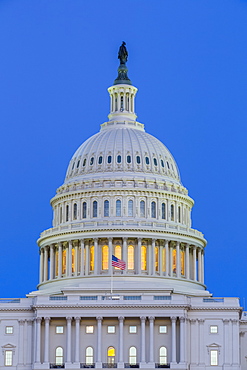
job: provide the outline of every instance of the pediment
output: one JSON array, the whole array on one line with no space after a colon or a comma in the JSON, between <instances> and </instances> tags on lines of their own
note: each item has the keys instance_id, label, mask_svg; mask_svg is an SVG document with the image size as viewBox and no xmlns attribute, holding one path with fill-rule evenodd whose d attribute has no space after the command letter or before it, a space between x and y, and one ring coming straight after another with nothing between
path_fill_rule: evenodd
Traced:
<instances>
[{"instance_id":1,"label":"pediment","mask_svg":"<svg viewBox=\"0 0 247 370\"><path fill-rule=\"evenodd\" d=\"M1 347L4 349L13 349L17 347L13 345L9 343Z\"/></svg>"}]
</instances>

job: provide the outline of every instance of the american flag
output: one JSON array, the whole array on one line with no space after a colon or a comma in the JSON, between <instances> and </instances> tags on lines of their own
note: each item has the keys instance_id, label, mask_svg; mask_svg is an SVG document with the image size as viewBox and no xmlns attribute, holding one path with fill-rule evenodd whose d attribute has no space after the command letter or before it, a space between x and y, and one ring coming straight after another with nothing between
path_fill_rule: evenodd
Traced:
<instances>
[{"instance_id":1,"label":"american flag","mask_svg":"<svg viewBox=\"0 0 247 370\"><path fill-rule=\"evenodd\" d=\"M126 266L126 263L122 260L117 258L116 256L112 255L112 266L116 267L122 270L125 270Z\"/></svg>"}]
</instances>

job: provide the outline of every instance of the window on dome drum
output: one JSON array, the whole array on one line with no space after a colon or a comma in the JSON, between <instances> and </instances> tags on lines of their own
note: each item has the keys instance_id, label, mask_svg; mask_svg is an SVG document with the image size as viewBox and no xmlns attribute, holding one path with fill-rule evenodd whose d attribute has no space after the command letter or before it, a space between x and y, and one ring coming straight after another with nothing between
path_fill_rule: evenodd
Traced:
<instances>
[{"instance_id":1,"label":"window on dome drum","mask_svg":"<svg viewBox=\"0 0 247 370\"><path fill-rule=\"evenodd\" d=\"M128 216L133 217L133 200L129 200L128 203Z\"/></svg>"},{"instance_id":2,"label":"window on dome drum","mask_svg":"<svg viewBox=\"0 0 247 370\"><path fill-rule=\"evenodd\" d=\"M90 346L86 348L86 355L85 359L86 359L85 361L86 365L93 365L93 352L94 352L92 347Z\"/></svg>"},{"instance_id":3,"label":"window on dome drum","mask_svg":"<svg viewBox=\"0 0 247 370\"><path fill-rule=\"evenodd\" d=\"M90 249L90 263L89 265L90 271L94 271L94 246L91 246Z\"/></svg>"},{"instance_id":4,"label":"window on dome drum","mask_svg":"<svg viewBox=\"0 0 247 370\"><path fill-rule=\"evenodd\" d=\"M129 93L127 93L126 96L126 110L129 111Z\"/></svg>"},{"instance_id":5,"label":"window on dome drum","mask_svg":"<svg viewBox=\"0 0 247 370\"><path fill-rule=\"evenodd\" d=\"M173 262L172 269L173 273L176 273L176 249L172 249L172 258Z\"/></svg>"},{"instance_id":6,"label":"window on dome drum","mask_svg":"<svg viewBox=\"0 0 247 370\"><path fill-rule=\"evenodd\" d=\"M162 365L167 365L167 348L163 346L161 348L160 346L159 353L159 364Z\"/></svg>"},{"instance_id":7,"label":"window on dome drum","mask_svg":"<svg viewBox=\"0 0 247 370\"><path fill-rule=\"evenodd\" d=\"M140 217L145 217L145 201L142 200L140 203Z\"/></svg>"},{"instance_id":8,"label":"window on dome drum","mask_svg":"<svg viewBox=\"0 0 247 370\"><path fill-rule=\"evenodd\" d=\"M62 254L62 274L64 275L66 272L66 249L63 249Z\"/></svg>"},{"instance_id":9,"label":"window on dome drum","mask_svg":"<svg viewBox=\"0 0 247 370\"><path fill-rule=\"evenodd\" d=\"M127 163L130 164L131 162L131 156L129 155L127 155Z\"/></svg>"},{"instance_id":10,"label":"window on dome drum","mask_svg":"<svg viewBox=\"0 0 247 370\"><path fill-rule=\"evenodd\" d=\"M122 259L122 247L120 245L116 245L114 250L114 254L118 259ZM116 266L115 269L119 270L118 266L117 268Z\"/></svg>"},{"instance_id":11,"label":"window on dome drum","mask_svg":"<svg viewBox=\"0 0 247 370\"><path fill-rule=\"evenodd\" d=\"M116 203L116 216L119 217L121 216L121 200L117 200Z\"/></svg>"},{"instance_id":12,"label":"window on dome drum","mask_svg":"<svg viewBox=\"0 0 247 370\"><path fill-rule=\"evenodd\" d=\"M129 364L132 365L136 365L137 359L137 354L136 347L133 346L129 348Z\"/></svg>"},{"instance_id":13,"label":"window on dome drum","mask_svg":"<svg viewBox=\"0 0 247 370\"><path fill-rule=\"evenodd\" d=\"M112 347L108 347L107 352L107 363L110 364L114 364L115 362L115 348L111 346Z\"/></svg>"},{"instance_id":14,"label":"window on dome drum","mask_svg":"<svg viewBox=\"0 0 247 370\"><path fill-rule=\"evenodd\" d=\"M80 160L78 160L77 164L77 168L78 168L80 164Z\"/></svg>"},{"instance_id":15,"label":"window on dome drum","mask_svg":"<svg viewBox=\"0 0 247 370\"><path fill-rule=\"evenodd\" d=\"M58 274L58 259L59 255L58 250L57 248L55 251L55 275L57 278Z\"/></svg>"},{"instance_id":16,"label":"window on dome drum","mask_svg":"<svg viewBox=\"0 0 247 370\"><path fill-rule=\"evenodd\" d=\"M181 275L184 275L185 271L185 253L182 249L180 252L181 270Z\"/></svg>"},{"instance_id":17,"label":"window on dome drum","mask_svg":"<svg viewBox=\"0 0 247 370\"><path fill-rule=\"evenodd\" d=\"M118 155L117 158L117 163L121 163L121 155Z\"/></svg>"},{"instance_id":18,"label":"window on dome drum","mask_svg":"<svg viewBox=\"0 0 247 370\"><path fill-rule=\"evenodd\" d=\"M117 94L115 94L115 111L119 110L118 109L117 98Z\"/></svg>"},{"instance_id":19,"label":"window on dome drum","mask_svg":"<svg viewBox=\"0 0 247 370\"><path fill-rule=\"evenodd\" d=\"M129 332L130 334L134 334L137 333L137 326L129 326Z\"/></svg>"},{"instance_id":20,"label":"window on dome drum","mask_svg":"<svg viewBox=\"0 0 247 370\"><path fill-rule=\"evenodd\" d=\"M64 332L64 327L62 326L56 326L56 334L63 334Z\"/></svg>"},{"instance_id":21,"label":"window on dome drum","mask_svg":"<svg viewBox=\"0 0 247 370\"><path fill-rule=\"evenodd\" d=\"M178 221L180 224L181 220L181 208L179 205L178 210Z\"/></svg>"},{"instance_id":22,"label":"window on dome drum","mask_svg":"<svg viewBox=\"0 0 247 370\"><path fill-rule=\"evenodd\" d=\"M218 332L218 326L216 325L211 325L210 328L210 333L215 334L219 333Z\"/></svg>"},{"instance_id":23,"label":"window on dome drum","mask_svg":"<svg viewBox=\"0 0 247 370\"><path fill-rule=\"evenodd\" d=\"M166 162L167 164L168 169L170 169L169 162Z\"/></svg>"},{"instance_id":24,"label":"window on dome drum","mask_svg":"<svg viewBox=\"0 0 247 370\"><path fill-rule=\"evenodd\" d=\"M161 165L163 169L164 167L164 162L162 158L161 160Z\"/></svg>"},{"instance_id":25,"label":"window on dome drum","mask_svg":"<svg viewBox=\"0 0 247 370\"><path fill-rule=\"evenodd\" d=\"M164 334L168 333L167 332L167 326L166 325L163 325L159 326L159 333Z\"/></svg>"},{"instance_id":26,"label":"window on dome drum","mask_svg":"<svg viewBox=\"0 0 247 370\"><path fill-rule=\"evenodd\" d=\"M62 223L62 207L60 207L60 223Z\"/></svg>"},{"instance_id":27,"label":"window on dome drum","mask_svg":"<svg viewBox=\"0 0 247 370\"><path fill-rule=\"evenodd\" d=\"M107 245L104 245L102 248L102 270L108 270L109 253L109 249Z\"/></svg>"},{"instance_id":28,"label":"window on dome drum","mask_svg":"<svg viewBox=\"0 0 247 370\"><path fill-rule=\"evenodd\" d=\"M87 208L87 203L85 202L83 202L82 209L82 218L86 218Z\"/></svg>"},{"instance_id":29,"label":"window on dome drum","mask_svg":"<svg viewBox=\"0 0 247 370\"><path fill-rule=\"evenodd\" d=\"M104 202L104 217L109 217L109 202L110 201L106 200Z\"/></svg>"},{"instance_id":30,"label":"window on dome drum","mask_svg":"<svg viewBox=\"0 0 247 370\"><path fill-rule=\"evenodd\" d=\"M83 167L85 167L86 163L86 157L83 161Z\"/></svg>"},{"instance_id":31,"label":"window on dome drum","mask_svg":"<svg viewBox=\"0 0 247 370\"><path fill-rule=\"evenodd\" d=\"M210 365L213 366L218 366L218 351L216 350L211 350L210 353Z\"/></svg>"},{"instance_id":32,"label":"window on dome drum","mask_svg":"<svg viewBox=\"0 0 247 370\"><path fill-rule=\"evenodd\" d=\"M157 247L155 247L155 271L158 272L159 270L159 248Z\"/></svg>"},{"instance_id":33,"label":"window on dome drum","mask_svg":"<svg viewBox=\"0 0 247 370\"><path fill-rule=\"evenodd\" d=\"M123 96L121 96L121 109L122 111L124 107L123 100Z\"/></svg>"},{"instance_id":34,"label":"window on dome drum","mask_svg":"<svg viewBox=\"0 0 247 370\"><path fill-rule=\"evenodd\" d=\"M112 156L110 154L107 159L107 163L110 164L112 161Z\"/></svg>"},{"instance_id":35,"label":"window on dome drum","mask_svg":"<svg viewBox=\"0 0 247 370\"><path fill-rule=\"evenodd\" d=\"M174 221L174 206L172 203L171 208L171 221Z\"/></svg>"},{"instance_id":36,"label":"window on dome drum","mask_svg":"<svg viewBox=\"0 0 247 370\"><path fill-rule=\"evenodd\" d=\"M145 161L148 166L150 162L149 160L149 157L145 157Z\"/></svg>"},{"instance_id":37,"label":"window on dome drum","mask_svg":"<svg viewBox=\"0 0 247 370\"><path fill-rule=\"evenodd\" d=\"M154 158L153 157L154 165L157 166L157 160L158 159Z\"/></svg>"},{"instance_id":38,"label":"window on dome drum","mask_svg":"<svg viewBox=\"0 0 247 370\"><path fill-rule=\"evenodd\" d=\"M13 326L6 326L5 329L5 334L13 334Z\"/></svg>"},{"instance_id":39,"label":"window on dome drum","mask_svg":"<svg viewBox=\"0 0 247 370\"><path fill-rule=\"evenodd\" d=\"M166 219L166 210L165 203L162 203L162 207L161 212L162 210L161 214L162 212L162 219Z\"/></svg>"},{"instance_id":40,"label":"window on dome drum","mask_svg":"<svg viewBox=\"0 0 247 370\"><path fill-rule=\"evenodd\" d=\"M13 364L13 351L11 350L5 350L5 360L4 362L5 366L12 366Z\"/></svg>"},{"instance_id":41,"label":"window on dome drum","mask_svg":"<svg viewBox=\"0 0 247 370\"><path fill-rule=\"evenodd\" d=\"M134 247L133 245L129 245L128 248L128 255L127 253L128 257L127 266L128 270L134 270Z\"/></svg>"},{"instance_id":42,"label":"window on dome drum","mask_svg":"<svg viewBox=\"0 0 247 370\"><path fill-rule=\"evenodd\" d=\"M99 156L98 160L98 164L102 164L103 160L103 157L101 156Z\"/></svg>"},{"instance_id":43,"label":"window on dome drum","mask_svg":"<svg viewBox=\"0 0 247 370\"><path fill-rule=\"evenodd\" d=\"M69 205L66 205L66 222L69 221Z\"/></svg>"},{"instance_id":44,"label":"window on dome drum","mask_svg":"<svg viewBox=\"0 0 247 370\"><path fill-rule=\"evenodd\" d=\"M71 260L72 264L71 262L72 266L72 273L75 273L75 248L72 248L72 252L71 250L72 254L71 258L72 257L71 259L72 261Z\"/></svg>"},{"instance_id":45,"label":"window on dome drum","mask_svg":"<svg viewBox=\"0 0 247 370\"><path fill-rule=\"evenodd\" d=\"M140 164L141 162L140 156L138 156L140 155L136 156L136 160L137 164Z\"/></svg>"},{"instance_id":46,"label":"window on dome drum","mask_svg":"<svg viewBox=\"0 0 247 370\"><path fill-rule=\"evenodd\" d=\"M147 269L147 248L146 246L142 246L141 249L141 269L142 271L146 271Z\"/></svg>"},{"instance_id":47,"label":"window on dome drum","mask_svg":"<svg viewBox=\"0 0 247 370\"><path fill-rule=\"evenodd\" d=\"M87 325L86 328L86 333L89 334L93 334L94 332L94 326L92 325Z\"/></svg>"},{"instance_id":48,"label":"window on dome drum","mask_svg":"<svg viewBox=\"0 0 247 370\"><path fill-rule=\"evenodd\" d=\"M55 361L56 365L62 365L63 363L63 348L61 347L57 347L55 351Z\"/></svg>"},{"instance_id":49,"label":"window on dome drum","mask_svg":"<svg viewBox=\"0 0 247 370\"><path fill-rule=\"evenodd\" d=\"M94 161L94 157L91 157L90 161L90 165L93 165Z\"/></svg>"},{"instance_id":50,"label":"window on dome drum","mask_svg":"<svg viewBox=\"0 0 247 370\"><path fill-rule=\"evenodd\" d=\"M151 204L151 216L152 218L156 218L156 203L153 201Z\"/></svg>"},{"instance_id":51,"label":"window on dome drum","mask_svg":"<svg viewBox=\"0 0 247 370\"><path fill-rule=\"evenodd\" d=\"M162 271L165 272L166 270L166 251L164 247L162 250Z\"/></svg>"},{"instance_id":52,"label":"window on dome drum","mask_svg":"<svg viewBox=\"0 0 247 370\"><path fill-rule=\"evenodd\" d=\"M97 201L93 201L93 217L97 217L97 210L98 206Z\"/></svg>"},{"instance_id":53,"label":"window on dome drum","mask_svg":"<svg viewBox=\"0 0 247 370\"><path fill-rule=\"evenodd\" d=\"M116 333L115 332L115 326L108 326L107 329L107 333L112 334Z\"/></svg>"},{"instance_id":54,"label":"window on dome drum","mask_svg":"<svg viewBox=\"0 0 247 370\"><path fill-rule=\"evenodd\" d=\"M74 203L73 208L73 217L75 221L77 218L77 203Z\"/></svg>"}]
</instances>

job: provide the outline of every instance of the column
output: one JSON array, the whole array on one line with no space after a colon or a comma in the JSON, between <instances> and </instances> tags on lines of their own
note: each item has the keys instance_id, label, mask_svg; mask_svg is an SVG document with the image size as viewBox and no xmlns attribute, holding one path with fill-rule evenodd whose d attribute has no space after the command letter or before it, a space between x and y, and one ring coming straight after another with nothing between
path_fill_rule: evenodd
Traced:
<instances>
[{"instance_id":1,"label":"column","mask_svg":"<svg viewBox=\"0 0 247 370\"><path fill-rule=\"evenodd\" d=\"M54 279L54 245L50 245L50 265L49 278L50 280Z\"/></svg>"},{"instance_id":2,"label":"column","mask_svg":"<svg viewBox=\"0 0 247 370\"><path fill-rule=\"evenodd\" d=\"M40 262L39 277L39 283L42 283L43 281L44 264L44 249L42 248L40 248Z\"/></svg>"},{"instance_id":3,"label":"column","mask_svg":"<svg viewBox=\"0 0 247 370\"><path fill-rule=\"evenodd\" d=\"M194 246L193 249L193 280L196 281L197 279L197 266L196 261L197 253L196 246Z\"/></svg>"},{"instance_id":4,"label":"column","mask_svg":"<svg viewBox=\"0 0 247 370\"><path fill-rule=\"evenodd\" d=\"M180 317L180 363L183 364L185 363L185 342L186 344L185 337L185 319L184 317Z\"/></svg>"},{"instance_id":5,"label":"column","mask_svg":"<svg viewBox=\"0 0 247 370\"><path fill-rule=\"evenodd\" d=\"M177 318L175 317L171 317L172 329L172 358L171 362L174 364L176 364L177 363L176 358L176 322Z\"/></svg>"},{"instance_id":6,"label":"column","mask_svg":"<svg viewBox=\"0 0 247 370\"><path fill-rule=\"evenodd\" d=\"M72 276L72 241L71 239L68 243L68 248L67 252L68 250L67 261L67 276L70 277Z\"/></svg>"},{"instance_id":7,"label":"column","mask_svg":"<svg viewBox=\"0 0 247 370\"><path fill-rule=\"evenodd\" d=\"M98 273L98 238L94 238L94 275L97 275Z\"/></svg>"},{"instance_id":8,"label":"column","mask_svg":"<svg viewBox=\"0 0 247 370\"><path fill-rule=\"evenodd\" d=\"M123 270L123 274L126 274L127 273L128 265L127 250L127 239L125 236L123 239L123 259L126 263L126 268L127 269Z\"/></svg>"},{"instance_id":9,"label":"column","mask_svg":"<svg viewBox=\"0 0 247 370\"><path fill-rule=\"evenodd\" d=\"M149 362L151 366L154 366L154 319L156 319L152 316L150 316L149 319L150 340L149 341L150 350L149 355Z\"/></svg>"},{"instance_id":10,"label":"column","mask_svg":"<svg viewBox=\"0 0 247 370\"><path fill-rule=\"evenodd\" d=\"M229 332L229 319L225 319L223 320L224 326L224 364L226 365L230 365L229 354L230 350L229 345L229 337L230 339Z\"/></svg>"},{"instance_id":11,"label":"column","mask_svg":"<svg viewBox=\"0 0 247 370\"><path fill-rule=\"evenodd\" d=\"M191 364L195 365L198 364L199 360L199 356L198 351L199 351L198 344L198 337L197 320L195 319L191 319L190 321L191 339L190 352L191 360Z\"/></svg>"},{"instance_id":12,"label":"column","mask_svg":"<svg viewBox=\"0 0 247 370\"><path fill-rule=\"evenodd\" d=\"M201 282L201 273L202 269L201 256L201 248L199 248L198 251L198 282Z\"/></svg>"},{"instance_id":13,"label":"column","mask_svg":"<svg viewBox=\"0 0 247 370\"><path fill-rule=\"evenodd\" d=\"M61 278L62 276L62 244L60 241L58 244L58 278Z\"/></svg>"},{"instance_id":14,"label":"column","mask_svg":"<svg viewBox=\"0 0 247 370\"><path fill-rule=\"evenodd\" d=\"M156 239L152 239L151 255L152 257L151 262L152 260L152 275L155 275L155 243Z\"/></svg>"},{"instance_id":15,"label":"column","mask_svg":"<svg viewBox=\"0 0 247 370\"><path fill-rule=\"evenodd\" d=\"M81 255L80 262L81 260L80 275L83 276L85 272L84 270L85 266L84 255L84 239L81 239L80 241Z\"/></svg>"},{"instance_id":16,"label":"column","mask_svg":"<svg viewBox=\"0 0 247 370\"><path fill-rule=\"evenodd\" d=\"M118 316L119 324L119 355L118 364L118 368L124 368L123 351L123 327L124 317L120 316L119 318Z\"/></svg>"},{"instance_id":17,"label":"column","mask_svg":"<svg viewBox=\"0 0 247 370\"><path fill-rule=\"evenodd\" d=\"M146 362L145 355L145 325L146 317L143 316L139 319L141 319L141 363L145 363Z\"/></svg>"},{"instance_id":18,"label":"column","mask_svg":"<svg viewBox=\"0 0 247 370\"><path fill-rule=\"evenodd\" d=\"M101 356L102 350L102 317L97 317L97 361L95 365L96 368L101 368L102 366L102 360Z\"/></svg>"},{"instance_id":19,"label":"column","mask_svg":"<svg viewBox=\"0 0 247 370\"><path fill-rule=\"evenodd\" d=\"M141 273L141 245L142 239L140 238L138 238L137 253L137 274L140 275Z\"/></svg>"},{"instance_id":20,"label":"column","mask_svg":"<svg viewBox=\"0 0 247 370\"><path fill-rule=\"evenodd\" d=\"M112 237L108 238L109 255L108 268L109 275L112 275L112 256L113 252L112 243L112 238L110 238Z\"/></svg>"},{"instance_id":21,"label":"column","mask_svg":"<svg viewBox=\"0 0 247 370\"><path fill-rule=\"evenodd\" d=\"M164 242L160 241L159 250L159 272L160 276L163 276L163 246L164 245L160 244Z\"/></svg>"},{"instance_id":22,"label":"column","mask_svg":"<svg viewBox=\"0 0 247 370\"><path fill-rule=\"evenodd\" d=\"M44 281L47 281L48 279L48 248L47 250L48 246L47 246L45 247L44 248Z\"/></svg>"},{"instance_id":23,"label":"column","mask_svg":"<svg viewBox=\"0 0 247 370\"><path fill-rule=\"evenodd\" d=\"M186 279L190 279L190 275L189 262L189 244L186 244L185 249L185 275Z\"/></svg>"},{"instance_id":24,"label":"column","mask_svg":"<svg viewBox=\"0 0 247 370\"><path fill-rule=\"evenodd\" d=\"M165 240L165 248L166 264L166 268L165 275L168 276L169 274L169 244L168 240Z\"/></svg>"},{"instance_id":25,"label":"column","mask_svg":"<svg viewBox=\"0 0 247 370\"><path fill-rule=\"evenodd\" d=\"M71 324L72 318L70 317L66 317L67 323L67 336L66 340L67 354L66 362L69 363L71 363Z\"/></svg>"},{"instance_id":26,"label":"column","mask_svg":"<svg viewBox=\"0 0 247 370\"><path fill-rule=\"evenodd\" d=\"M170 249L170 276L173 277L173 246L171 242L170 246L169 251Z\"/></svg>"},{"instance_id":27,"label":"column","mask_svg":"<svg viewBox=\"0 0 247 370\"><path fill-rule=\"evenodd\" d=\"M85 252L86 257L85 266L85 275L87 276L89 273L89 242L87 239L85 247L85 250L86 254Z\"/></svg>"},{"instance_id":28,"label":"column","mask_svg":"<svg viewBox=\"0 0 247 370\"><path fill-rule=\"evenodd\" d=\"M79 247L78 245L79 241L77 241L75 247L75 265L74 272L74 276L78 276L78 251Z\"/></svg>"},{"instance_id":29,"label":"column","mask_svg":"<svg viewBox=\"0 0 247 370\"><path fill-rule=\"evenodd\" d=\"M204 321L203 319L199 319L199 365L205 365L204 352Z\"/></svg>"},{"instance_id":30,"label":"column","mask_svg":"<svg viewBox=\"0 0 247 370\"><path fill-rule=\"evenodd\" d=\"M176 275L179 279L181 276L181 266L180 251L180 244L178 241L176 244Z\"/></svg>"},{"instance_id":31,"label":"column","mask_svg":"<svg viewBox=\"0 0 247 370\"><path fill-rule=\"evenodd\" d=\"M35 337L33 331L33 320L27 320L27 325L26 342L27 342L26 349L27 347L26 355L26 359L25 364L31 364L32 360L32 355L33 351L33 346L35 341L34 339Z\"/></svg>"},{"instance_id":32,"label":"column","mask_svg":"<svg viewBox=\"0 0 247 370\"><path fill-rule=\"evenodd\" d=\"M49 363L49 329L50 319L49 317L45 317L45 332L44 349L44 363Z\"/></svg>"},{"instance_id":33,"label":"column","mask_svg":"<svg viewBox=\"0 0 247 370\"><path fill-rule=\"evenodd\" d=\"M39 317L37 317L36 320L36 361L34 362L38 363L42 362L40 360L41 342L41 320L43 320Z\"/></svg>"},{"instance_id":34,"label":"column","mask_svg":"<svg viewBox=\"0 0 247 370\"><path fill-rule=\"evenodd\" d=\"M80 317L76 317L75 320L76 325L75 332L75 362L78 363L80 362L79 356L80 350Z\"/></svg>"},{"instance_id":35,"label":"column","mask_svg":"<svg viewBox=\"0 0 247 370\"><path fill-rule=\"evenodd\" d=\"M202 277L202 282L204 285L204 251L202 251L202 270L201 274L202 272L202 276L201 279Z\"/></svg>"},{"instance_id":36,"label":"column","mask_svg":"<svg viewBox=\"0 0 247 370\"><path fill-rule=\"evenodd\" d=\"M19 361L18 361L20 365L24 365L24 351L27 349L25 348L24 347L24 327L25 321L23 320L18 320L19 326L19 357Z\"/></svg>"},{"instance_id":37,"label":"column","mask_svg":"<svg viewBox=\"0 0 247 370\"><path fill-rule=\"evenodd\" d=\"M239 333L238 320L234 319L233 321L232 319L232 341L233 345L232 360L234 362L231 364L236 366L239 365Z\"/></svg>"}]
</instances>

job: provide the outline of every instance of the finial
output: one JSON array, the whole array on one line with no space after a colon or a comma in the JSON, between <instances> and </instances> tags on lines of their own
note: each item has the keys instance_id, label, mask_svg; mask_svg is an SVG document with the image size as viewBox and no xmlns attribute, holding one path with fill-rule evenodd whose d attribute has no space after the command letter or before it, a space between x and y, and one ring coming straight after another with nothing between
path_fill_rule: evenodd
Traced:
<instances>
[{"instance_id":1,"label":"finial","mask_svg":"<svg viewBox=\"0 0 247 370\"><path fill-rule=\"evenodd\" d=\"M126 43L123 41L121 46L120 46L118 54L118 58L120 61L120 65L118 69L118 76L116 80L115 78L114 85L121 84L125 84L132 85L132 84L127 75L128 70L125 63L127 62L128 56L128 52L126 47Z\"/></svg>"}]
</instances>

